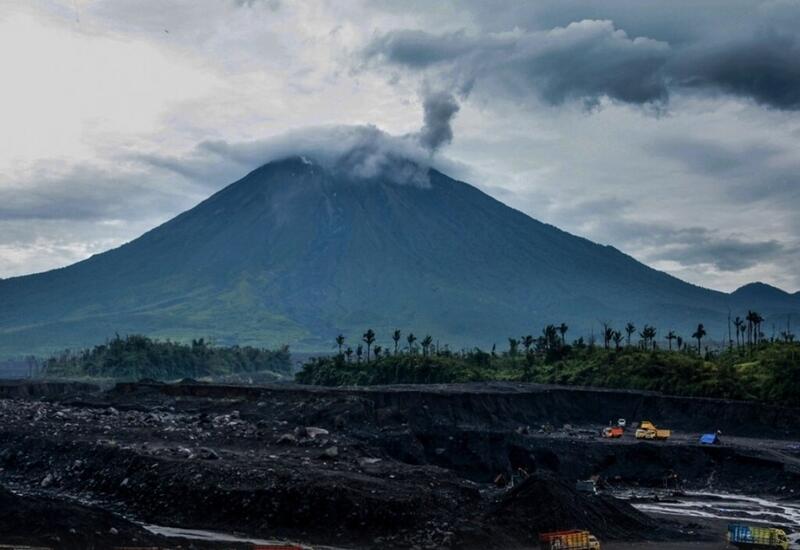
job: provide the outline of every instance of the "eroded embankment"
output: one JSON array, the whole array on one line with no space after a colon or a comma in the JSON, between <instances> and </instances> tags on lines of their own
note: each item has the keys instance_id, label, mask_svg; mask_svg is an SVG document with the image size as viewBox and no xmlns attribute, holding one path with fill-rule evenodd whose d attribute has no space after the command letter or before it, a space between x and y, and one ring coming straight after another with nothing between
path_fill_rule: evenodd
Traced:
<instances>
[{"instance_id":1,"label":"eroded embankment","mask_svg":"<svg viewBox=\"0 0 800 550\"><path fill-rule=\"evenodd\" d=\"M613 482L659 487L674 473L685 486L700 488L712 487L734 491L800 493L800 454L781 438L800 437L800 410L747 402L669 397L650 393L508 384L351 388L325 388L296 386L240 387L197 384L145 385L119 385L113 394L135 401L145 395L184 399L234 400L304 404L293 408L298 422L346 431L398 460L412 465L436 465L478 482L488 482L501 473L509 474L519 468L529 471L545 470L571 480L597 476ZM673 429L673 438L668 442L640 442L629 433L621 440L602 440L597 433L600 427L613 418L648 419ZM697 434L720 429L725 435L775 437L760 449L761 439L729 439L721 446L698 445Z\"/></svg>"},{"instance_id":2,"label":"eroded embankment","mask_svg":"<svg viewBox=\"0 0 800 550\"><path fill-rule=\"evenodd\" d=\"M714 488L747 493L800 494L800 461L794 456L774 451L726 446L702 446L695 444L652 442L605 442L596 437L547 436L453 429L436 431L386 432L381 444L393 456L408 463L431 464L452 470L469 479L485 481L502 472L512 472L522 468L529 472L547 470L564 478L574 480L598 477L609 483L661 487L666 483L687 488Z\"/></svg>"},{"instance_id":3,"label":"eroded embankment","mask_svg":"<svg viewBox=\"0 0 800 550\"><path fill-rule=\"evenodd\" d=\"M93 384L78 382L58 381L0 380L0 399L55 398L62 398L68 396L95 392L100 391L100 387Z\"/></svg>"},{"instance_id":4,"label":"eroded embankment","mask_svg":"<svg viewBox=\"0 0 800 550\"><path fill-rule=\"evenodd\" d=\"M745 437L794 439L800 437L800 409L755 402L670 396L649 392L526 384L496 383L412 386L379 386L359 388L331 388L292 385L236 386L185 383L172 385L155 384L151 387L166 395L259 400L271 395L295 399L342 395L356 396L372 402L375 409L394 409L402 411L415 425L466 425L479 426L591 424L604 424L612 419L647 420L686 432L705 432L719 430L726 434ZM121 393L141 391L142 384L118 384L116 391Z\"/></svg>"}]
</instances>

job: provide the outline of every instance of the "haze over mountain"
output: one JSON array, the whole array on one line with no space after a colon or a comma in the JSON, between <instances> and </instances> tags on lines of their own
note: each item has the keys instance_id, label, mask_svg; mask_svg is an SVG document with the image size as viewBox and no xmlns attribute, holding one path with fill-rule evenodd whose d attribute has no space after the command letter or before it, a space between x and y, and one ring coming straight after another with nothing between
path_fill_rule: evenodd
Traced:
<instances>
[{"instance_id":1,"label":"haze over mountain","mask_svg":"<svg viewBox=\"0 0 800 550\"><path fill-rule=\"evenodd\" d=\"M333 161L294 156L266 164L195 207L125 245L62 269L0 281L0 355L41 353L96 344L115 334L140 333L171 339L210 338L217 344L291 345L295 350L330 350L334 336L342 331L354 343L365 329L374 328L384 344L395 327L429 335L454 347L504 345L507 337L539 333L543 324L566 322L570 327L568 339L599 332L600 320L621 328L627 322L655 324L661 337L671 328L688 338L699 321L705 323L711 338L720 339L726 334L729 309L735 317L755 308L765 317L765 333L773 322L783 328L790 313L800 314L800 297L758 283L729 294L701 288L650 268L610 246L602 246L537 221L466 184L408 158L392 157L368 171L352 169L363 166L357 151Z\"/></svg>"}]
</instances>

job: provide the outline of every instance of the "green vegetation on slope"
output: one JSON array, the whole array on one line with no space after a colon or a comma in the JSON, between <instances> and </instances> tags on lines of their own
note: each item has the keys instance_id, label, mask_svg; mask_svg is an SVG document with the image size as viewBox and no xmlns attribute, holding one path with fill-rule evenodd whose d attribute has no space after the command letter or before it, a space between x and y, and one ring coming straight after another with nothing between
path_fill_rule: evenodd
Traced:
<instances>
[{"instance_id":1,"label":"green vegetation on slope","mask_svg":"<svg viewBox=\"0 0 800 550\"><path fill-rule=\"evenodd\" d=\"M532 342L523 342L525 349L520 349L518 341L511 339L508 351L497 353L476 349L459 353L436 349L429 343L418 350L413 342L404 350L386 353L378 346L366 361L363 346L360 355L347 348L334 356L311 359L296 376L296 381L306 384L333 385L362 385L400 383L445 383L501 380L658 391L666 394L756 400L792 405L800 404L800 343L789 341L763 341L746 346L737 346L719 353L707 352L701 357L694 348L684 347L671 351L651 346L589 345L579 340L568 346L556 338L548 345L534 347Z\"/></svg>"},{"instance_id":2,"label":"green vegetation on slope","mask_svg":"<svg viewBox=\"0 0 800 550\"><path fill-rule=\"evenodd\" d=\"M202 339L193 341L190 346L168 341L162 342L138 335L132 335L123 339L118 336L107 343L76 353L64 352L49 359L44 363L43 377L76 377L111 378L121 380L137 380L146 378L164 380L171 380L189 377L197 378L269 371L287 375L291 370L291 362L288 347L272 350L249 347L211 347Z\"/></svg>"}]
</instances>

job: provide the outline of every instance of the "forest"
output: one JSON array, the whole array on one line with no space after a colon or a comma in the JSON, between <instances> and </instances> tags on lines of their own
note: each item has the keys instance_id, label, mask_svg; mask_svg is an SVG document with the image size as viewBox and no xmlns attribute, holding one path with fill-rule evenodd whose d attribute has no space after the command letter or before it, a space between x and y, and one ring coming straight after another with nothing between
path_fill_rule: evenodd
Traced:
<instances>
[{"instance_id":1,"label":"forest","mask_svg":"<svg viewBox=\"0 0 800 550\"><path fill-rule=\"evenodd\" d=\"M119 380L138 380L142 379L173 380L188 378L216 377L237 374L269 371L279 374L288 374L291 369L291 356L287 346L274 350L251 347L217 347L210 345L203 339L194 340L189 344L155 340L141 335L130 335L123 338L118 335L111 340L95 347L77 352L65 351L55 355L44 362L41 376L46 377L89 378L107 378Z\"/></svg>"}]
</instances>

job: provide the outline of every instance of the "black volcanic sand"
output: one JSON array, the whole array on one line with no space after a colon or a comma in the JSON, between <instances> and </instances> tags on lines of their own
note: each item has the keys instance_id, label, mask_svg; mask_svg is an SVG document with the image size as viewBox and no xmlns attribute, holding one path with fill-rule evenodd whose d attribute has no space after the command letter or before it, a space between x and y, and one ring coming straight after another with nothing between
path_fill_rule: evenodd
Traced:
<instances>
[{"instance_id":1,"label":"black volcanic sand","mask_svg":"<svg viewBox=\"0 0 800 550\"><path fill-rule=\"evenodd\" d=\"M20 496L0 486L0 544L11 545L34 545L63 550L98 550L124 546L216 549L229 548L250 548L244 545L227 543L223 545L210 543L200 544L168 538L155 535L145 529L106 510L49 496Z\"/></svg>"},{"instance_id":2,"label":"black volcanic sand","mask_svg":"<svg viewBox=\"0 0 800 550\"><path fill-rule=\"evenodd\" d=\"M107 509L149 523L358 548L509 548L530 546L542 530L588 528L604 542L719 540L718 526L685 525L673 519L654 520L614 497L578 494L574 489L575 480L596 476L602 485L660 487L666 474L678 473L686 488L763 492L790 497L792 488L800 487L798 460L782 439L748 440L727 434L721 447L700 447L689 432L697 416L679 415L679 407L718 411L721 422L740 420L751 404L699 400L676 402L650 394L510 385L334 389L287 386L252 387L149 383L120 385L111 391L0 401L0 481L26 494L91 499ZM646 415L657 424L674 408L673 442L602 441L596 434L609 417ZM107 512L66 507L64 522L53 524L64 541L69 530L109 533L112 527L131 543L142 531L128 522L117 527ZM773 436L779 437L784 410L770 409L751 415L751 424L740 427L747 434L762 429L757 424L772 417ZM513 488L495 486L491 480L522 468L533 475ZM40 531L30 526L31 544ZM96 520L90 514L107 514Z\"/></svg>"},{"instance_id":3,"label":"black volcanic sand","mask_svg":"<svg viewBox=\"0 0 800 550\"><path fill-rule=\"evenodd\" d=\"M64 548L84 549L97 548L106 548L130 542L145 546L158 544L161 540L143 529L123 520L112 513L46 497L19 497L0 486L0 540L5 544L31 544Z\"/></svg>"}]
</instances>

